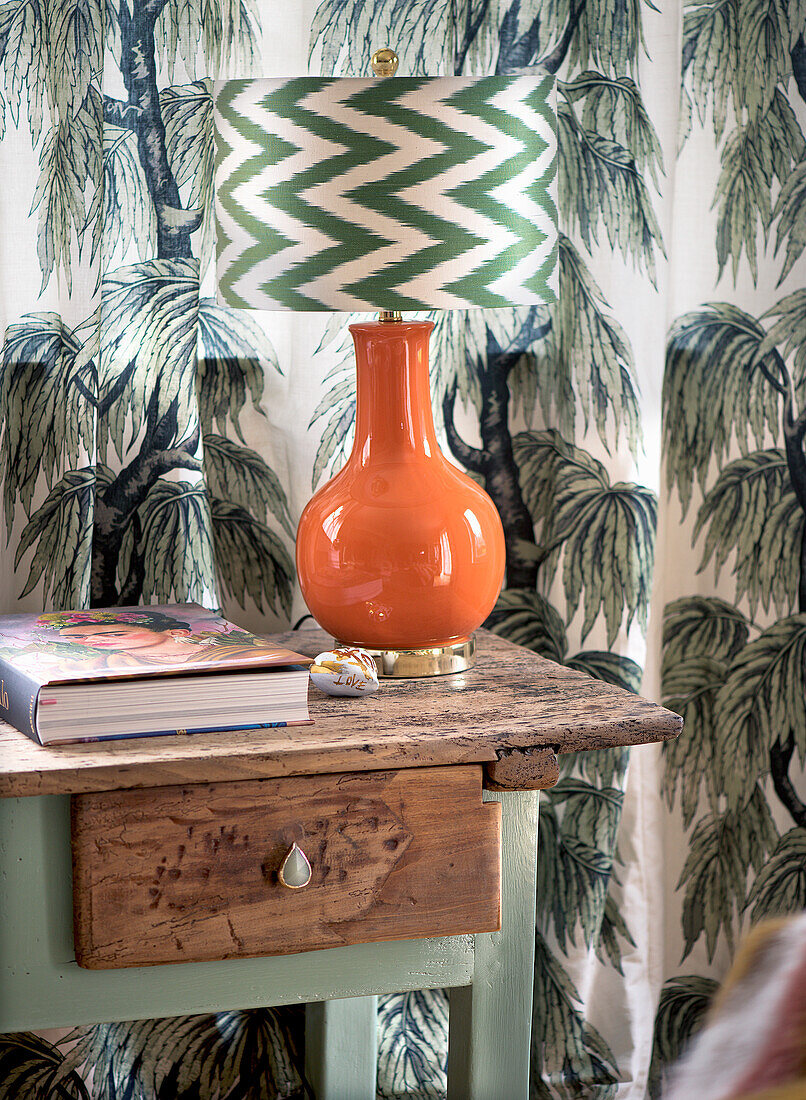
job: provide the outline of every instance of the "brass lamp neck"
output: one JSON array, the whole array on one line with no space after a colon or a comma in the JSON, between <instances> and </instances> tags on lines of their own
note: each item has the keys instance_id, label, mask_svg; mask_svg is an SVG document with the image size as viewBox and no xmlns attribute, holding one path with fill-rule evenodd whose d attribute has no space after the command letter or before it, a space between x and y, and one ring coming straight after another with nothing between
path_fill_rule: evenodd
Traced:
<instances>
[{"instance_id":1,"label":"brass lamp neck","mask_svg":"<svg viewBox=\"0 0 806 1100\"><path fill-rule=\"evenodd\" d=\"M390 48L386 47L375 51L371 59L371 66L376 77L392 77L397 70L399 62L396 53ZM386 323L402 322L402 312L395 310L381 310L378 316L378 321Z\"/></svg>"},{"instance_id":2,"label":"brass lamp neck","mask_svg":"<svg viewBox=\"0 0 806 1100\"><path fill-rule=\"evenodd\" d=\"M376 77L389 77L394 75L398 67L398 58L393 49L387 47L375 51L371 59L371 65ZM390 323L402 321L402 314L395 310L381 310L378 316L379 322Z\"/></svg>"}]
</instances>

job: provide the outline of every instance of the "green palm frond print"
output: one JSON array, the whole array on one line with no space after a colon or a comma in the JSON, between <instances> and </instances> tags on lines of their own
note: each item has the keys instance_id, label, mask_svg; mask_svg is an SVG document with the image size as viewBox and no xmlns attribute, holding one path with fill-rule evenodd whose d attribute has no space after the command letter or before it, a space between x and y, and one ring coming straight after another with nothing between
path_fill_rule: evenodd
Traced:
<instances>
[{"instance_id":1,"label":"green palm frond print","mask_svg":"<svg viewBox=\"0 0 806 1100\"><path fill-rule=\"evenodd\" d=\"M11 121L19 125L19 106L24 89L32 141L39 156L40 175L32 196L43 286L61 269L72 291L74 246L90 261L83 278L95 283L94 308L69 326L59 314L33 311L7 326L3 343L0 394L3 422L0 458L8 539L16 531L16 566L29 570L21 595L38 589L58 607L165 599L251 598L258 607L289 614L293 579L290 545L293 532L286 491L265 461L244 443L238 420L247 399L259 413L266 370L279 370L276 354L262 328L199 298L200 264L209 259L212 237L212 97L205 81L160 88L156 73L137 66L137 58L162 51L169 68L182 55L190 69L201 44L208 55L205 67L255 55L256 13L239 2L186 5L181 19L176 4L163 5L156 26L149 3L126 4L110 14L106 28L129 101L107 96L100 87L102 12L95 4L59 4L58 34L40 33L49 13L40 4L13 0L0 12L0 57ZM236 435L221 445L213 435L213 425ZM47 498L38 496L39 477L47 479ZM211 458L205 457L205 435L211 438Z\"/></svg>"},{"instance_id":2,"label":"green palm frond print","mask_svg":"<svg viewBox=\"0 0 806 1100\"><path fill-rule=\"evenodd\" d=\"M722 166L713 196L718 212L715 246L720 272L729 262L735 279L743 254L755 281L759 276L758 233L766 246L775 232L775 254L783 253L783 263L777 264L779 282L786 278L806 245L804 203L804 136L802 104L806 95L806 48L802 10L797 1L770 6L756 0L746 3L709 1L687 5L684 15L683 72L682 94L702 125L708 111Z\"/></svg>"},{"instance_id":3,"label":"green palm frond print","mask_svg":"<svg viewBox=\"0 0 806 1100\"><path fill-rule=\"evenodd\" d=\"M806 833L803 769L806 758L804 627L806 620L806 409L803 386L806 363L806 312L801 288L776 297L770 289L794 278L806 243L803 161L806 145L806 47L801 6L706 2L688 5L683 18L681 162L691 144L708 139L720 164L710 194L716 214L712 246L719 291L675 318L669 336L663 388L665 465L668 486L679 502L699 573L665 606L662 681L665 700L685 717L684 733L676 744L665 748L664 792L670 808L678 804L688 849L677 886L682 895L683 957L711 963L720 944L731 950L747 924L805 908L801 853ZM691 1038L717 985L712 977L688 971L665 982L657 1017L649 1095L660 1096L664 1070ZM749 308L750 297L738 289L746 275L763 291Z\"/></svg>"},{"instance_id":4,"label":"green palm frond print","mask_svg":"<svg viewBox=\"0 0 806 1100\"><path fill-rule=\"evenodd\" d=\"M299 1013L287 1014L284 1022L273 1008L77 1028L63 1042L68 1049L58 1075L92 1074L94 1100L119 1100L126 1094L153 1097L157 1100L198 1100L202 1097L230 1097L245 1100L284 1100L301 1095L301 1081L294 1064L295 1048L299 1040Z\"/></svg>"},{"instance_id":5,"label":"green palm frond print","mask_svg":"<svg viewBox=\"0 0 806 1100\"><path fill-rule=\"evenodd\" d=\"M91 1095L81 1075L74 1070L66 1070L63 1053L58 1046L33 1033L17 1033L0 1036L0 1095L5 1098L58 1096L62 1100L91 1100Z\"/></svg>"},{"instance_id":6,"label":"green palm frond print","mask_svg":"<svg viewBox=\"0 0 806 1100\"><path fill-rule=\"evenodd\" d=\"M337 287L342 311L406 307L432 319L432 397L444 451L487 490L502 517L507 549L506 583L486 627L580 672L638 691L648 636L665 703L686 719L682 737L664 746L657 769L667 854L665 912L647 916L633 898L656 874L644 828L654 764L620 749L564 757L558 785L541 796L531 1100L660 1098L667 1068L697 1036L731 953L751 922L806 908L806 65L803 0L705 0L660 9L637 0L326 0L282 7L263 0L8 0L0 5L0 152L11 187L0 218L15 234L13 274L4 277L0 401L0 472L7 592L28 609L194 599L280 630L304 613L293 570L295 523L313 487L338 470L352 443L356 398L345 314L289 322L219 304L211 271L215 249L238 251L240 268L231 288L241 306L257 288L293 311L323 306L325 280ZM80 1027L55 1042L29 1033L0 1037L0 1098L247 1100L305 1096L302 1010L259 1010ZM378 1096L398 1100L445 1095L448 997L440 990L380 998ZM256 244L280 260L305 226L322 229L310 188L341 173L367 212L380 208L419 241L432 290L419 294L381 261L388 243L332 219L315 262L271 278L254 267ZM416 166L385 175L380 195L359 178L362 162L389 154L391 133L354 120L371 109L370 55L388 43L400 54L400 73L380 91L417 140L421 176L452 172L451 217L425 224L408 191ZM501 206L473 198L483 134L497 129L511 144L487 184L523 180L523 202L505 226ZM276 132L265 153L287 172L287 186L268 194L249 163L234 164L234 134L256 134L258 114ZM497 257L479 284L453 274L463 249L484 238ZM558 122L532 142L498 93L542 118L550 85ZM305 125L328 145L319 161L300 170L294 159L293 126ZM450 80L453 100L411 111L409 99L434 75ZM339 110L318 109L317 93L339 75L355 79ZM262 102L235 109L250 76L267 78ZM644 966L653 951L670 960L659 995ZM514 308L495 287L510 278L533 283ZM216 214L214 161L233 170ZM560 220L557 249L546 248L544 218ZM524 275L523 243L539 238L536 264ZM218 100L223 141L214 146L215 84L227 90ZM538 73L535 101L522 101L527 69ZM533 182L555 173L555 206Z\"/></svg>"}]
</instances>

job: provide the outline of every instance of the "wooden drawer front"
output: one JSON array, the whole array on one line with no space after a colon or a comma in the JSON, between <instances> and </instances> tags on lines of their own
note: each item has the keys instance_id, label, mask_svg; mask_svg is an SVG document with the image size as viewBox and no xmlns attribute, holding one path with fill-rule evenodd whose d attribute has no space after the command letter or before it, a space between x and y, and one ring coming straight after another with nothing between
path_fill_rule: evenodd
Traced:
<instances>
[{"instance_id":1,"label":"wooden drawer front","mask_svg":"<svg viewBox=\"0 0 806 1100\"><path fill-rule=\"evenodd\" d=\"M481 802L481 767L470 765L152 788L74 796L72 804L75 940L77 964L94 969L290 953L363 942L488 931L500 928L500 804ZM278 870L295 840L312 863L312 881L302 889L289 889L278 880Z\"/></svg>"}]
</instances>

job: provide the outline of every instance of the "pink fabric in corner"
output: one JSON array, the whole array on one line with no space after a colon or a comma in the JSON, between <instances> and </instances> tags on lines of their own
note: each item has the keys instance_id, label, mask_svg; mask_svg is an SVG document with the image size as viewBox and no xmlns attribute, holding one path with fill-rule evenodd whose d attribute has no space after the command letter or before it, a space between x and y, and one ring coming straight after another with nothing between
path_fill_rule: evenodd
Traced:
<instances>
[{"instance_id":1,"label":"pink fabric in corner","mask_svg":"<svg viewBox=\"0 0 806 1100\"><path fill-rule=\"evenodd\" d=\"M740 951L721 992L717 997L704 1030L674 1072L663 1100L740 1100L771 1088L803 1082L803 1095L806 1100L806 914L784 923L770 922L755 929Z\"/></svg>"},{"instance_id":2,"label":"pink fabric in corner","mask_svg":"<svg viewBox=\"0 0 806 1100\"><path fill-rule=\"evenodd\" d=\"M801 929L796 958L792 962L783 993L776 1007L776 1013L767 1031L765 1047L760 1052L761 1058L737 1084L737 1095L748 1094L777 1085L803 1078L806 1096L806 1077L802 1077L806 1066L806 921L802 918L796 923Z\"/></svg>"}]
</instances>

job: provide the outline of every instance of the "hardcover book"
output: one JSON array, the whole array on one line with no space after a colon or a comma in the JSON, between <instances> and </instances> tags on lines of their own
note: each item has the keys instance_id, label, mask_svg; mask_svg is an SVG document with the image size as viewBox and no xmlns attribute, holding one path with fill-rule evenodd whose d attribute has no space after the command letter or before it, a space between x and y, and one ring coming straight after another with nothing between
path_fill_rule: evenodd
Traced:
<instances>
[{"instance_id":1,"label":"hardcover book","mask_svg":"<svg viewBox=\"0 0 806 1100\"><path fill-rule=\"evenodd\" d=\"M146 607L122 607L0 617L0 716L41 745L112 738L298 724L310 721L307 706L308 667L310 659L244 630L194 603Z\"/></svg>"}]
</instances>

